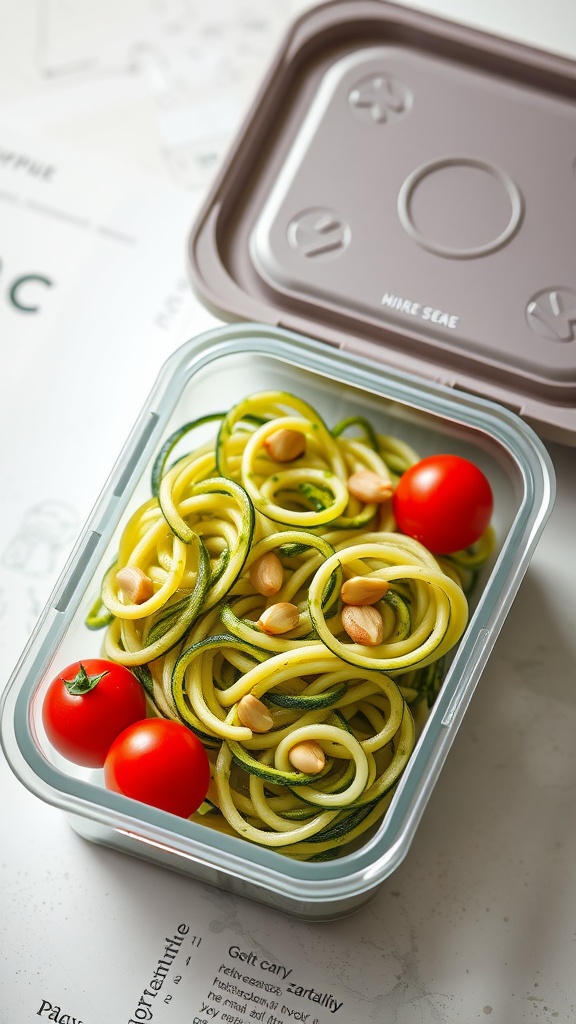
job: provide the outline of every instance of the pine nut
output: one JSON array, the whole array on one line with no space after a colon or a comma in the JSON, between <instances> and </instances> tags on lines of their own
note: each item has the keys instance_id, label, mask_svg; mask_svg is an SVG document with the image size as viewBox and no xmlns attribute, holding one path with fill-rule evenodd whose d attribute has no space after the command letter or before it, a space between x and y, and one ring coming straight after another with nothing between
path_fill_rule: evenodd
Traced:
<instances>
[{"instance_id":1,"label":"pine nut","mask_svg":"<svg viewBox=\"0 0 576 1024\"><path fill-rule=\"evenodd\" d=\"M125 596L131 601L136 604L142 604L153 596L154 590L152 581L140 568L133 566L126 566L118 571L116 575L116 581Z\"/></svg>"},{"instance_id":2,"label":"pine nut","mask_svg":"<svg viewBox=\"0 0 576 1024\"><path fill-rule=\"evenodd\" d=\"M321 746L315 741L304 741L293 746L288 753L288 759L292 765L296 770L306 774L316 774L322 771L325 766L325 754Z\"/></svg>"},{"instance_id":3,"label":"pine nut","mask_svg":"<svg viewBox=\"0 0 576 1024\"><path fill-rule=\"evenodd\" d=\"M390 588L390 584L385 580L373 577L355 576L345 581L341 589L340 595L343 602L348 605L364 606L376 603Z\"/></svg>"},{"instance_id":4,"label":"pine nut","mask_svg":"<svg viewBox=\"0 0 576 1024\"><path fill-rule=\"evenodd\" d=\"M287 462L295 459L304 453L306 446L306 439L304 434L300 431L292 429L282 428L270 434L264 441L264 445L270 457L278 462Z\"/></svg>"},{"instance_id":5,"label":"pine nut","mask_svg":"<svg viewBox=\"0 0 576 1024\"><path fill-rule=\"evenodd\" d=\"M285 633L293 629L298 625L299 619L299 610L296 606L288 602L279 602L270 606L262 612L257 624L266 633L270 635L277 635Z\"/></svg>"},{"instance_id":6,"label":"pine nut","mask_svg":"<svg viewBox=\"0 0 576 1024\"><path fill-rule=\"evenodd\" d=\"M279 557L272 551L266 553L256 560L250 568L249 573L250 580L257 592L265 596L272 596L281 589L284 577L284 572L282 563Z\"/></svg>"},{"instance_id":7,"label":"pine nut","mask_svg":"<svg viewBox=\"0 0 576 1024\"><path fill-rule=\"evenodd\" d=\"M393 491L392 483L370 470L361 470L352 474L349 478L347 484L349 493L364 503L381 503L388 500L391 496Z\"/></svg>"},{"instance_id":8,"label":"pine nut","mask_svg":"<svg viewBox=\"0 0 576 1024\"><path fill-rule=\"evenodd\" d=\"M342 624L349 637L356 643L367 646L375 646L381 643L383 636L383 622L382 617L377 609L370 605L363 606L345 605L341 612Z\"/></svg>"},{"instance_id":9,"label":"pine nut","mask_svg":"<svg viewBox=\"0 0 576 1024\"><path fill-rule=\"evenodd\" d=\"M257 733L264 733L268 731L272 728L273 722L272 716L265 704L252 694L246 694L238 703L236 708L239 721L246 727Z\"/></svg>"}]
</instances>

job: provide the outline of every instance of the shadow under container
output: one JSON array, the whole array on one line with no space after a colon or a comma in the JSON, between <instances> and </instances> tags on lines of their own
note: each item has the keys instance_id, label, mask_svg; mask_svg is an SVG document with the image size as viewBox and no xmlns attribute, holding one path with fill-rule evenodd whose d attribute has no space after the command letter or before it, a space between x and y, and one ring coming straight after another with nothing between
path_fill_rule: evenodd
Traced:
<instances>
[{"instance_id":1,"label":"shadow under container","mask_svg":"<svg viewBox=\"0 0 576 1024\"><path fill-rule=\"evenodd\" d=\"M293 332L259 324L246 323L218 328L185 344L166 363L5 692L2 713L2 741L10 765L23 784L43 800L63 810L72 827L83 837L182 873L192 878L308 920L329 920L351 913L366 904L407 854L416 829L552 507L554 496L554 475L546 449L530 427L510 411L486 400L419 379ZM274 389L289 391L314 405L329 425L356 414L369 418L379 433L397 435L422 455L452 452L473 460L487 475L494 493L497 547L475 590L469 623L452 656L445 680L383 819L354 851L323 863L302 862L134 801L105 789L101 772L78 768L55 754L42 727L41 705L50 679L71 661L100 655L101 634L86 629L85 619L97 595L102 575L113 560L123 526L134 509L150 496L150 468L163 441L186 421L226 410L250 393Z\"/></svg>"}]
</instances>

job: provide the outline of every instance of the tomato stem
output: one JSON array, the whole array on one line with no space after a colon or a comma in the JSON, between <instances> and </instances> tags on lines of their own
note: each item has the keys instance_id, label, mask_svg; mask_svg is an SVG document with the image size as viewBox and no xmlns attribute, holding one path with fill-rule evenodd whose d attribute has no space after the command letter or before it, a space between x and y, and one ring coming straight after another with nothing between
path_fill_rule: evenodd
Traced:
<instances>
[{"instance_id":1,"label":"tomato stem","mask_svg":"<svg viewBox=\"0 0 576 1024\"><path fill-rule=\"evenodd\" d=\"M86 671L83 664L81 662L79 670L73 680L62 680L70 694L77 695L81 695L86 693L95 688L98 683L104 676L108 674L107 670L99 674L90 676Z\"/></svg>"}]
</instances>

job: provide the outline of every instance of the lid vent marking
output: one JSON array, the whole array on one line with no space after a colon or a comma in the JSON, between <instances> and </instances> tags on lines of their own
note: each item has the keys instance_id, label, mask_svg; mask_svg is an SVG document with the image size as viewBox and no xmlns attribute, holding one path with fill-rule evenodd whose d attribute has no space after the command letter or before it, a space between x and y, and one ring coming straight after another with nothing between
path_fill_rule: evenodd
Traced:
<instances>
[{"instance_id":1,"label":"lid vent marking","mask_svg":"<svg viewBox=\"0 0 576 1024\"><path fill-rule=\"evenodd\" d=\"M294 217L289 225L287 235L290 246L306 257L318 259L339 255L348 246L351 236L350 228L347 222L335 212L326 208L312 208L301 212Z\"/></svg>"},{"instance_id":2,"label":"lid vent marking","mask_svg":"<svg viewBox=\"0 0 576 1024\"><path fill-rule=\"evenodd\" d=\"M412 104L412 94L410 89L398 79L390 75L384 74L374 74L358 81L348 94L348 102L353 113L360 120L366 123L377 124L381 125L391 123L408 112Z\"/></svg>"},{"instance_id":3,"label":"lid vent marking","mask_svg":"<svg viewBox=\"0 0 576 1024\"><path fill-rule=\"evenodd\" d=\"M576 340L576 292L568 288L551 288L540 291L529 302L526 309L526 316L528 324L535 333L547 339L567 342Z\"/></svg>"}]
</instances>

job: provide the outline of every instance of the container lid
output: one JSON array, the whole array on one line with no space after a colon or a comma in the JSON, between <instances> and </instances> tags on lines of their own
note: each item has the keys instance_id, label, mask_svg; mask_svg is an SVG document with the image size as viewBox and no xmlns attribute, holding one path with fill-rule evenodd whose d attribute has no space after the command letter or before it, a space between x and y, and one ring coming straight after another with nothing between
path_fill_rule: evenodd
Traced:
<instances>
[{"instance_id":1,"label":"container lid","mask_svg":"<svg viewBox=\"0 0 576 1024\"><path fill-rule=\"evenodd\" d=\"M515 410L545 438L576 445L576 65L567 60L378 0L337 0L304 13L286 36L196 221L188 243L191 281L200 298L221 318L259 321L296 330L410 373L487 397Z\"/></svg>"}]
</instances>

